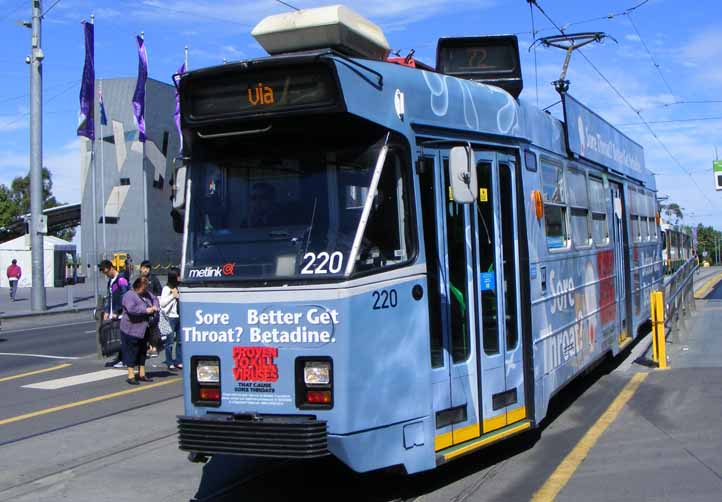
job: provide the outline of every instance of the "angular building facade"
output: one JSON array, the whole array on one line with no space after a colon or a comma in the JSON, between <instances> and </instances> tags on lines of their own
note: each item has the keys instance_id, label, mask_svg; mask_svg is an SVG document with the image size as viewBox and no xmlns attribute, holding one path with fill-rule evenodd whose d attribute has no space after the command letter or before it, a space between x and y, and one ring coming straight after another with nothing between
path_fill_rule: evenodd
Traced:
<instances>
[{"instance_id":1,"label":"angular building facade","mask_svg":"<svg viewBox=\"0 0 722 502\"><path fill-rule=\"evenodd\" d=\"M170 199L174 157L178 154L179 140L174 122L175 90L173 86L151 79L147 80L145 104L146 142L139 141L139 132L133 116L132 99L136 83L135 77L96 80L96 97L101 89L108 124L101 129L99 104L97 98L95 105L95 142L81 137L81 232L82 260L88 280L94 280L98 262L104 258L112 258L114 252L122 252L130 254L136 266L145 258L162 267L179 265L181 255L181 235L174 232L170 215L171 205ZM95 195L95 216L93 209L93 195ZM106 221L103 225L103 208Z\"/></svg>"}]
</instances>

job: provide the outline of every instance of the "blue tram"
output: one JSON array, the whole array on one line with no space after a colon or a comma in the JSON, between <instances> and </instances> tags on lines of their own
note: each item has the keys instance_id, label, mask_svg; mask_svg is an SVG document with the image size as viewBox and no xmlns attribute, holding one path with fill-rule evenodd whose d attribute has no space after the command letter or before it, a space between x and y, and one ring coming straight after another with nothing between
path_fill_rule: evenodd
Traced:
<instances>
[{"instance_id":1,"label":"blue tram","mask_svg":"<svg viewBox=\"0 0 722 502\"><path fill-rule=\"evenodd\" d=\"M522 83L516 37L440 39L436 72L408 59L399 64L386 61L388 46L379 28L342 6L271 16L254 28L254 35L272 56L184 73L179 80L184 150L175 174L174 223L184 234L181 317L185 380L185 413L178 418L180 447L197 459L217 454L300 459L332 454L357 472L402 465L408 473L423 471L536 426L545 417L550 398L577 375L608 354L617 354L630 342L648 317L649 292L660 286L662 267L654 177L644 166L643 149L567 94L563 95L566 125L518 98Z\"/></svg>"}]
</instances>

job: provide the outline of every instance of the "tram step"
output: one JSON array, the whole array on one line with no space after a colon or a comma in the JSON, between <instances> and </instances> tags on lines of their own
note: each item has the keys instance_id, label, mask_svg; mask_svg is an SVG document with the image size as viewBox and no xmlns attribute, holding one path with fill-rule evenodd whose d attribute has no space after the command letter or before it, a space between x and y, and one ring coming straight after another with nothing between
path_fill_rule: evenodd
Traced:
<instances>
[{"instance_id":1,"label":"tram step","mask_svg":"<svg viewBox=\"0 0 722 502\"><path fill-rule=\"evenodd\" d=\"M470 440L453 446L437 452L436 461L438 466L460 456L471 453L483 448L531 429L532 425L531 420L523 420Z\"/></svg>"}]
</instances>

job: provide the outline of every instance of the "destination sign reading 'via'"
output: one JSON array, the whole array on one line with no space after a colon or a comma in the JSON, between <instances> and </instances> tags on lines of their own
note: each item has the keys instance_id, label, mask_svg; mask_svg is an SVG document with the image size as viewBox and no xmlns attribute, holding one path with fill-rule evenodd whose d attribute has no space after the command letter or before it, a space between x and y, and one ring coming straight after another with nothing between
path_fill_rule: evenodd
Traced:
<instances>
[{"instance_id":1,"label":"destination sign reading 'via'","mask_svg":"<svg viewBox=\"0 0 722 502\"><path fill-rule=\"evenodd\" d=\"M336 92L333 80L327 69L322 66L307 66L303 68L289 68L255 72L240 71L236 74L228 72L198 82L189 89L190 119L195 120L219 117L281 112L295 109L329 105L334 105L336 98Z\"/></svg>"}]
</instances>

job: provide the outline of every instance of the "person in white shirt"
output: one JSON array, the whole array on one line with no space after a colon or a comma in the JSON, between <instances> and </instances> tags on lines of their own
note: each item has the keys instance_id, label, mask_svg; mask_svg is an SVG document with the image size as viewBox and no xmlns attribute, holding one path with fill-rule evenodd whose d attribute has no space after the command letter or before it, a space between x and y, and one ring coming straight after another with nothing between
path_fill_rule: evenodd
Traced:
<instances>
[{"instance_id":1,"label":"person in white shirt","mask_svg":"<svg viewBox=\"0 0 722 502\"><path fill-rule=\"evenodd\" d=\"M182 352L180 332L179 305L179 277L180 271L176 268L169 270L167 284L163 287L159 301L162 314L166 316L172 329L172 333L167 337L165 347L165 363L170 370L182 369ZM173 346L175 346L175 360L173 357Z\"/></svg>"}]
</instances>

